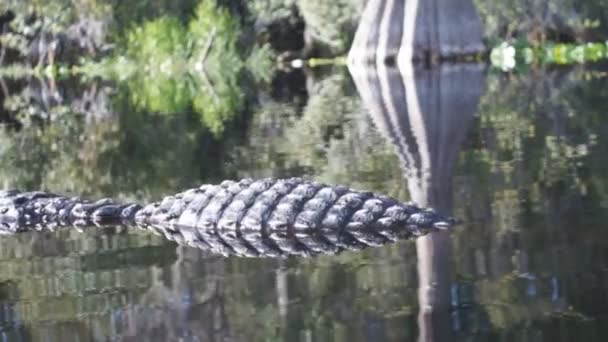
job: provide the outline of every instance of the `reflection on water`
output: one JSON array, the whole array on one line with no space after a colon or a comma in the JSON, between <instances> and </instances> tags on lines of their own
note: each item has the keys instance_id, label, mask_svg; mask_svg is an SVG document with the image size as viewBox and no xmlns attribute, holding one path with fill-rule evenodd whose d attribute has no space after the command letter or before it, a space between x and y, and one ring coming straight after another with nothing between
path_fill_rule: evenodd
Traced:
<instances>
[{"instance_id":1,"label":"reflection on water","mask_svg":"<svg viewBox=\"0 0 608 342\"><path fill-rule=\"evenodd\" d=\"M410 65L399 68L391 68L381 65L374 67L352 65L351 69L360 93L377 127L395 147L412 200L421 205L431 206L447 214L451 209L452 172L460 144L467 134L482 91L483 65L443 65L428 70ZM449 232L442 232L423 237L416 241L418 265L418 303L419 307L418 324L420 341L446 341L452 338L449 321L451 270L450 262L451 242ZM470 88L460 86L465 81L470 82Z\"/></svg>"},{"instance_id":2,"label":"reflection on water","mask_svg":"<svg viewBox=\"0 0 608 342\"><path fill-rule=\"evenodd\" d=\"M608 198L606 147L606 80L599 71L576 69L540 70L529 75L506 76L490 73L478 65L447 66L431 70L354 70L352 79L342 70L276 80L270 89L257 89L256 100L218 138L201 125L196 113L185 110L172 116L151 113L132 105L130 88L93 82L86 86L55 85L68 109L51 122L4 126L0 135L0 179L5 188L12 187L147 200L200 183L244 176L302 176L376 191L434 206L467 222L450 235L363 251L310 259L256 260L218 257L146 234L123 231L63 231L25 234L0 238L0 271L1 331L6 340L221 340L458 340L603 340L608 335L606 226ZM75 103L93 95L97 115L80 115ZM29 84L10 84L12 94L37 87ZM31 101L43 103L36 95Z\"/></svg>"}]
</instances>

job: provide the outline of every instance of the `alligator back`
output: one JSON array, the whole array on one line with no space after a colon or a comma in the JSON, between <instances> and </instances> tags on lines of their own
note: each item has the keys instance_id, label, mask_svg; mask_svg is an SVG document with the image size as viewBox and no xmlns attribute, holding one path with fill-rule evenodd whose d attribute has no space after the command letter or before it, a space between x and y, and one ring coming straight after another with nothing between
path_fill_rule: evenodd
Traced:
<instances>
[{"instance_id":1,"label":"alligator back","mask_svg":"<svg viewBox=\"0 0 608 342\"><path fill-rule=\"evenodd\" d=\"M422 235L434 230L445 229L454 224L453 220L442 217L430 209L423 209L411 204L405 204L388 197L350 189L346 187L329 185L296 178L286 179L274 179L226 181L218 185L206 185L180 193L142 207L136 204L119 204L107 199L93 202L41 192L20 193L16 192L0 192L0 223L5 231L13 232L31 227L83 224L135 224L141 228L153 230L179 242L211 250L216 253L250 256L262 256L327 253L382 244L402 238Z\"/></svg>"}]
</instances>

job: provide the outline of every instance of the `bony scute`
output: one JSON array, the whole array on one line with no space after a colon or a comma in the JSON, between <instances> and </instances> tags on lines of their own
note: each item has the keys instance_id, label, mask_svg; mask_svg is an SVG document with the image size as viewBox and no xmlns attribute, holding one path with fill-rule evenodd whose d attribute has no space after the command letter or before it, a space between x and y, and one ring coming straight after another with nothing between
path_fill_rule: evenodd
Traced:
<instances>
[{"instance_id":1,"label":"bony scute","mask_svg":"<svg viewBox=\"0 0 608 342\"><path fill-rule=\"evenodd\" d=\"M421 208L411 203L404 203L386 196L297 178L281 179L266 178L258 180L225 181L218 185L208 184L173 195L143 206L131 203L123 204L107 199L93 201L41 192L0 192L0 221L4 234L62 226L80 226L93 225L102 227L119 225L134 226L158 233L173 241L225 255L248 256L305 256L336 253L345 250L357 250L372 246L378 246L404 239L417 237L435 231L448 229L457 223L454 219L442 216L431 209Z\"/></svg>"}]
</instances>

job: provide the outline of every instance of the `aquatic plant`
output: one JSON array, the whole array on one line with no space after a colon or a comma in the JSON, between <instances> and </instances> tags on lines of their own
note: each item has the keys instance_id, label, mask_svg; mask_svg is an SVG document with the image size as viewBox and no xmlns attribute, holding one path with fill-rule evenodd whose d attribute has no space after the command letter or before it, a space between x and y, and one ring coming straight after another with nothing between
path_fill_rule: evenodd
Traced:
<instances>
[{"instance_id":1,"label":"aquatic plant","mask_svg":"<svg viewBox=\"0 0 608 342\"><path fill-rule=\"evenodd\" d=\"M574 64L579 64L591 62L596 62L604 59L608 59L608 41L603 43L586 43L582 44L556 43L550 42L537 46L526 43L511 44L504 42L493 48L490 55L490 61L492 65L505 71L509 71L513 69L524 69L530 65L547 64L557 64L561 65Z\"/></svg>"}]
</instances>

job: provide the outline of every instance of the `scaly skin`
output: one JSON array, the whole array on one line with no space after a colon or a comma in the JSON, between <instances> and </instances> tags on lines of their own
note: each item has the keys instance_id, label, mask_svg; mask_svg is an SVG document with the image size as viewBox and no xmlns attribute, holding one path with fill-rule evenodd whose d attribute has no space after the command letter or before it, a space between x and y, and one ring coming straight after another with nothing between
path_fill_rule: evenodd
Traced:
<instances>
[{"instance_id":1,"label":"scaly skin","mask_svg":"<svg viewBox=\"0 0 608 342\"><path fill-rule=\"evenodd\" d=\"M70 198L42 192L0 192L0 232L11 233L37 228L50 228L73 225L133 225L160 233L172 240L225 255L253 256L309 255L334 253L347 249L360 249L368 246L381 245L398 239L419 236L433 231L446 229L454 224L454 220L445 218L428 209L423 209L411 204L403 204L389 197L354 190L341 186L328 185L296 178L279 180L274 179L226 181L219 185L206 185L177 194L143 207L137 204L120 204L108 199L92 202L74 197Z\"/></svg>"}]
</instances>

